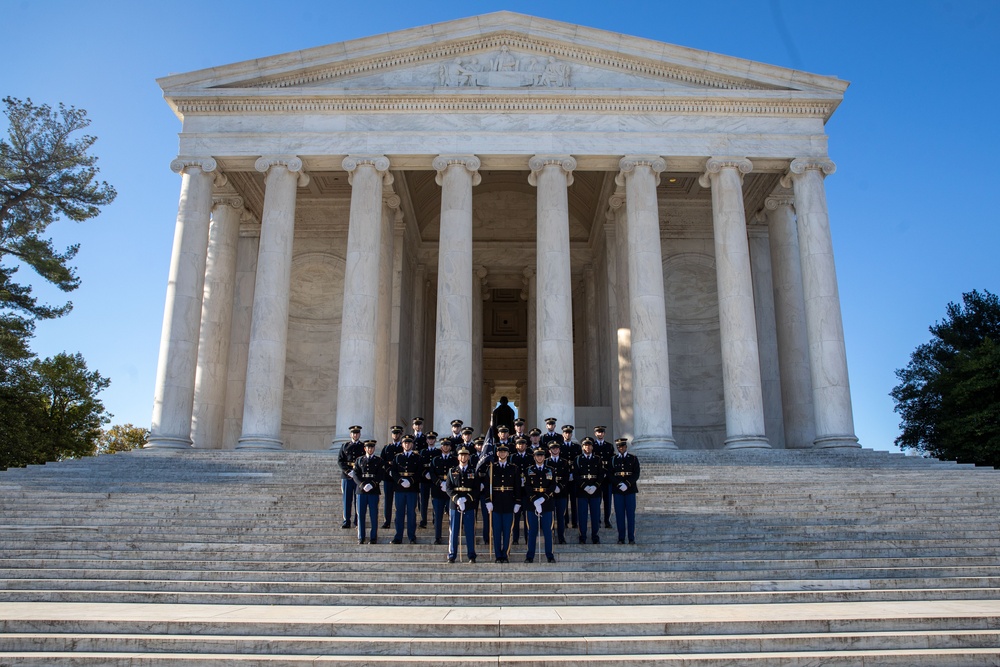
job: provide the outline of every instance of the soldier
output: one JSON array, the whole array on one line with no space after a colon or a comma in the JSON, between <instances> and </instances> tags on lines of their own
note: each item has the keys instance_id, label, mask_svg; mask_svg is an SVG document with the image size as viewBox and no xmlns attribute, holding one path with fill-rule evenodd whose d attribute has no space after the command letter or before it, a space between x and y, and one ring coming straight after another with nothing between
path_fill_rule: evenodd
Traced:
<instances>
[{"instance_id":1,"label":"soldier","mask_svg":"<svg viewBox=\"0 0 1000 667\"><path fill-rule=\"evenodd\" d=\"M468 558L470 563L475 563L477 555L475 549L475 518L472 510L478 502L479 480L475 469L470 463L470 450L463 446L458 453L458 465L451 468L448 473L447 479L440 488L450 496L450 525L448 563L454 563L460 546L458 542L460 532L464 532Z\"/></svg>"},{"instance_id":2,"label":"soldier","mask_svg":"<svg viewBox=\"0 0 1000 667\"><path fill-rule=\"evenodd\" d=\"M364 454L363 444L360 438L362 427L358 425L349 426L350 439L342 445L338 457L338 463L342 473L343 517L342 529L348 529L352 528L352 519L356 525L356 514L353 507L357 489L355 482L350 476L355 460Z\"/></svg>"},{"instance_id":3,"label":"soldier","mask_svg":"<svg viewBox=\"0 0 1000 667\"><path fill-rule=\"evenodd\" d=\"M563 425L562 430L563 438L561 454L569 466L570 472L569 482L573 482L573 463L582 452L580 445L572 439L573 433L575 429L573 425ZM576 487L574 484L570 484L567 499L566 521L571 527L576 528L578 524L578 515Z\"/></svg>"},{"instance_id":4,"label":"soldier","mask_svg":"<svg viewBox=\"0 0 1000 667\"><path fill-rule=\"evenodd\" d=\"M488 518L488 514L485 506L487 501L485 493L483 491L485 486L480 479L479 505L475 511L481 516L482 534L482 543L485 547L489 544L491 527ZM485 451L485 437L481 435L474 439L474 449L470 459L470 464L478 471L481 466L492 460L492 454Z\"/></svg>"},{"instance_id":5,"label":"soldier","mask_svg":"<svg viewBox=\"0 0 1000 667\"><path fill-rule=\"evenodd\" d=\"M450 499L449 495L441 486L442 482L447 482L447 475L451 468L458 464L457 458L452 454L453 447L450 438L444 438L441 443L441 455L433 458L431 463L432 487L433 524L435 533L434 544L438 545L442 544L442 531L444 510ZM429 440L431 434L427 434Z\"/></svg>"},{"instance_id":6,"label":"soldier","mask_svg":"<svg viewBox=\"0 0 1000 667\"><path fill-rule=\"evenodd\" d=\"M515 444L518 438L523 437L527 438L528 436L525 430L525 419L518 417L514 422L514 433L511 434L510 438Z\"/></svg>"},{"instance_id":7,"label":"soldier","mask_svg":"<svg viewBox=\"0 0 1000 667\"><path fill-rule=\"evenodd\" d=\"M553 441L550 445L550 457L545 463L553 472L554 485L551 494L551 504L555 514L557 541L561 544L565 544L566 510L568 501L571 471L569 463L560 456L562 444L558 441Z\"/></svg>"},{"instance_id":8,"label":"soldier","mask_svg":"<svg viewBox=\"0 0 1000 667\"><path fill-rule=\"evenodd\" d=\"M422 429L424 421L422 417L415 417L412 421L412 428L413 432L412 436L414 440L414 452L422 453L428 446L427 440Z\"/></svg>"},{"instance_id":9,"label":"soldier","mask_svg":"<svg viewBox=\"0 0 1000 667\"><path fill-rule=\"evenodd\" d=\"M545 453L546 459L548 456L548 447L541 444L541 437L542 433L540 429L534 427L529 433L529 448L531 453L540 448Z\"/></svg>"},{"instance_id":10,"label":"soldier","mask_svg":"<svg viewBox=\"0 0 1000 667\"><path fill-rule=\"evenodd\" d=\"M424 472L420 484L420 513L421 519L419 524L419 528L427 528L427 520L428 504L433 483L432 466L433 460L442 454L441 450L437 447L437 433L433 431L425 435L425 449L420 453L424 468ZM415 452L416 450L416 438L414 438Z\"/></svg>"},{"instance_id":11,"label":"soldier","mask_svg":"<svg viewBox=\"0 0 1000 667\"><path fill-rule=\"evenodd\" d=\"M485 505L486 513L483 518L489 517L493 539L494 558L497 563L508 563L510 542L515 512L519 511L523 493L521 481L522 477L520 469L508 460L510 450L506 444L500 443L496 449L495 460L491 460L485 465L479 466L479 474L484 484L485 492L483 496L486 500Z\"/></svg>"},{"instance_id":12,"label":"soldier","mask_svg":"<svg viewBox=\"0 0 1000 667\"><path fill-rule=\"evenodd\" d=\"M401 440L404 428L398 424L390 428L391 439L382 449L380 456L386 466L386 471L383 482L383 488L385 497L384 508L384 522L381 527L385 529L389 529L393 514L393 509L395 494L395 482L390 474L390 468L395 460L396 455L403 451Z\"/></svg>"},{"instance_id":13,"label":"soldier","mask_svg":"<svg viewBox=\"0 0 1000 667\"><path fill-rule=\"evenodd\" d=\"M526 468L533 464L533 457L527 449L527 438L522 436L515 439L516 446L516 450L510 457L511 462L515 465L523 476ZM527 535L526 514L523 507L519 507L515 512L514 517L514 524L512 540L514 544L518 544L520 539L521 530L523 526L525 536Z\"/></svg>"},{"instance_id":14,"label":"soldier","mask_svg":"<svg viewBox=\"0 0 1000 667\"><path fill-rule=\"evenodd\" d=\"M552 468L546 466L544 450L537 449L533 452L534 464L527 469L524 482L524 504L528 519L527 548L525 563L534 562L535 549L539 527L543 533L546 556L549 563L554 563L555 559L552 547L552 520L553 504L552 495L556 486L555 475Z\"/></svg>"},{"instance_id":15,"label":"soldier","mask_svg":"<svg viewBox=\"0 0 1000 667\"><path fill-rule=\"evenodd\" d=\"M557 421L555 417L545 418L546 430L541 436L541 444L547 448L553 441L562 442L562 437L556 432L555 428Z\"/></svg>"},{"instance_id":16,"label":"soldier","mask_svg":"<svg viewBox=\"0 0 1000 667\"><path fill-rule=\"evenodd\" d=\"M502 444L508 447L508 451L513 448L514 442L510 438L508 426L502 425L497 428L498 438L496 445L497 447Z\"/></svg>"},{"instance_id":17,"label":"soldier","mask_svg":"<svg viewBox=\"0 0 1000 667\"><path fill-rule=\"evenodd\" d=\"M419 495L419 481L422 477L423 469L423 464L419 455L412 451L413 443L413 436L405 436L402 440L403 451L396 456L390 469L390 473L396 484L395 536L391 543L401 544L405 523L410 544L416 544L416 507Z\"/></svg>"},{"instance_id":18,"label":"soldier","mask_svg":"<svg viewBox=\"0 0 1000 667\"><path fill-rule=\"evenodd\" d=\"M605 439L606 427L602 425L594 426L594 453L601 458L604 464L606 472L610 471L611 461L615 454L615 449L611 442ZM606 474L601 489L603 507L604 527L611 528L610 518L612 506L611 487L611 480L610 475Z\"/></svg>"},{"instance_id":19,"label":"soldier","mask_svg":"<svg viewBox=\"0 0 1000 667\"><path fill-rule=\"evenodd\" d=\"M604 463L594 452L594 440L587 436L581 443L583 453L574 460L574 474L577 498L580 531L579 540L581 544L586 543L586 536L589 516L591 527L592 544L600 544L599 533L601 518L601 489L606 476Z\"/></svg>"},{"instance_id":20,"label":"soldier","mask_svg":"<svg viewBox=\"0 0 1000 667\"><path fill-rule=\"evenodd\" d=\"M451 421L451 431L450 438L452 442L454 451L457 451L463 445L463 420L458 419ZM470 435L472 432L470 428ZM472 451L470 446L470 452Z\"/></svg>"},{"instance_id":21,"label":"soldier","mask_svg":"<svg viewBox=\"0 0 1000 667\"><path fill-rule=\"evenodd\" d=\"M619 453L613 458L610 474L618 533L618 544L623 544L626 536L626 526L629 544L635 544L635 517L637 486L637 481L640 475L640 465L638 459L627 451L629 441L625 438L620 438L615 441Z\"/></svg>"},{"instance_id":22,"label":"soldier","mask_svg":"<svg viewBox=\"0 0 1000 667\"><path fill-rule=\"evenodd\" d=\"M379 457L374 454L377 441L368 439L364 444L364 455L355 461L352 472L352 477L357 485L358 491L358 544L364 544L366 535L366 517L371 524L369 544L377 544L378 518L378 508L380 492L380 484L385 474L385 462Z\"/></svg>"}]
</instances>

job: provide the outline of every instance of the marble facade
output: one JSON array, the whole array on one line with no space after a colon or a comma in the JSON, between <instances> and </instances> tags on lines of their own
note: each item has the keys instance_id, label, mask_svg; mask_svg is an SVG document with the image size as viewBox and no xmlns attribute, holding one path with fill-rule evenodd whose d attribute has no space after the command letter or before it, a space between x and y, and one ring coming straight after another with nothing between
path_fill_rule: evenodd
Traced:
<instances>
[{"instance_id":1,"label":"marble facade","mask_svg":"<svg viewBox=\"0 0 1000 667\"><path fill-rule=\"evenodd\" d=\"M484 431L493 405L505 394L532 425L549 416L586 428L602 422L646 453L674 449L857 447L823 178L833 173L824 128L848 86L841 80L508 12L500 12L160 79L165 98L183 123L178 157L170 166L182 176L149 447L326 449L346 438L347 426L359 422L370 436L384 441L390 425L423 415L438 432L456 417Z\"/></svg>"}]
</instances>

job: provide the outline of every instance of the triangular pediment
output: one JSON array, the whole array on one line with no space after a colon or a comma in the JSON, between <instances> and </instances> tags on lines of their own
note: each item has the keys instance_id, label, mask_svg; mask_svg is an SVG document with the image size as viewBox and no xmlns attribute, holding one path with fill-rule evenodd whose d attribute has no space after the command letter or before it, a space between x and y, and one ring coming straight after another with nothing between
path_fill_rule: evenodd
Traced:
<instances>
[{"instance_id":1,"label":"triangular pediment","mask_svg":"<svg viewBox=\"0 0 1000 667\"><path fill-rule=\"evenodd\" d=\"M556 94L582 90L639 92L754 91L840 97L848 84L840 80L600 30L508 12L497 13L442 23L160 79L166 97L248 94L258 90L261 96L329 94L398 91L402 94L483 90L500 92L540 89Z\"/></svg>"}]
</instances>

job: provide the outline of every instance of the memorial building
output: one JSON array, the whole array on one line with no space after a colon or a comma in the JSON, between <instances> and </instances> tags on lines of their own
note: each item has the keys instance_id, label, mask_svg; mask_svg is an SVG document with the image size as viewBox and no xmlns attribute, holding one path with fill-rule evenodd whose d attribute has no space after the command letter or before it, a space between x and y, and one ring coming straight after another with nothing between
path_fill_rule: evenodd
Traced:
<instances>
[{"instance_id":1,"label":"memorial building","mask_svg":"<svg viewBox=\"0 0 1000 667\"><path fill-rule=\"evenodd\" d=\"M824 181L834 170L824 126L844 97L846 81L511 12L500 12L161 78L165 98L182 123L173 170L180 175L180 200L168 282L149 447L317 450L346 440L348 425L361 424L366 436L385 441L390 426L420 416L438 432L456 417L484 432L493 406L505 395L532 427L551 416L580 428L606 423L612 436L633 438L632 452L649 453L677 449L857 447Z\"/></svg>"}]
</instances>

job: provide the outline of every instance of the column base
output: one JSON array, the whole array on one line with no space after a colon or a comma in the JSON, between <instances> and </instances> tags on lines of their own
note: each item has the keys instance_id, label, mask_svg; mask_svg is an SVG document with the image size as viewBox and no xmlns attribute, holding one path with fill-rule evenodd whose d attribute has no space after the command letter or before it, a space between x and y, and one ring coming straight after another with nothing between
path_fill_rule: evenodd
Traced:
<instances>
[{"instance_id":1,"label":"column base","mask_svg":"<svg viewBox=\"0 0 1000 667\"><path fill-rule=\"evenodd\" d=\"M839 448L861 448L857 437L853 435L833 435L817 438L814 442L813 447L818 449Z\"/></svg>"},{"instance_id":2,"label":"column base","mask_svg":"<svg viewBox=\"0 0 1000 667\"><path fill-rule=\"evenodd\" d=\"M770 449L771 447L765 436L750 435L746 436L739 436L731 438L727 438L724 445L724 450L749 449Z\"/></svg>"},{"instance_id":3,"label":"column base","mask_svg":"<svg viewBox=\"0 0 1000 667\"><path fill-rule=\"evenodd\" d=\"M173 437L169 436L151 435L145 445L143 445L143 449L191 449L193 444L192 440L188 438Z\"/></svg>"},{"instance_id":4,"label":"column base","mask_svg":"<svg viewBox=\"0 0 1000 667\"><path fill-rule=\"evenodd\" d=\"M665 435L642 435L631 438L629 445L629 451L633 453L654 452L666 450L678 450L675 440L671 436Z\"/></svg>"},{"instance_id":5,"label":"column base","mask_svg":"<svg viewBox=\"0 0 1000 667\"><path fill-rule=\"evenodd\" d=\"M235 449L238 450L283 450L282 440L265 436L246 436L240 438Z\"/></svg>"}]
</instances>

